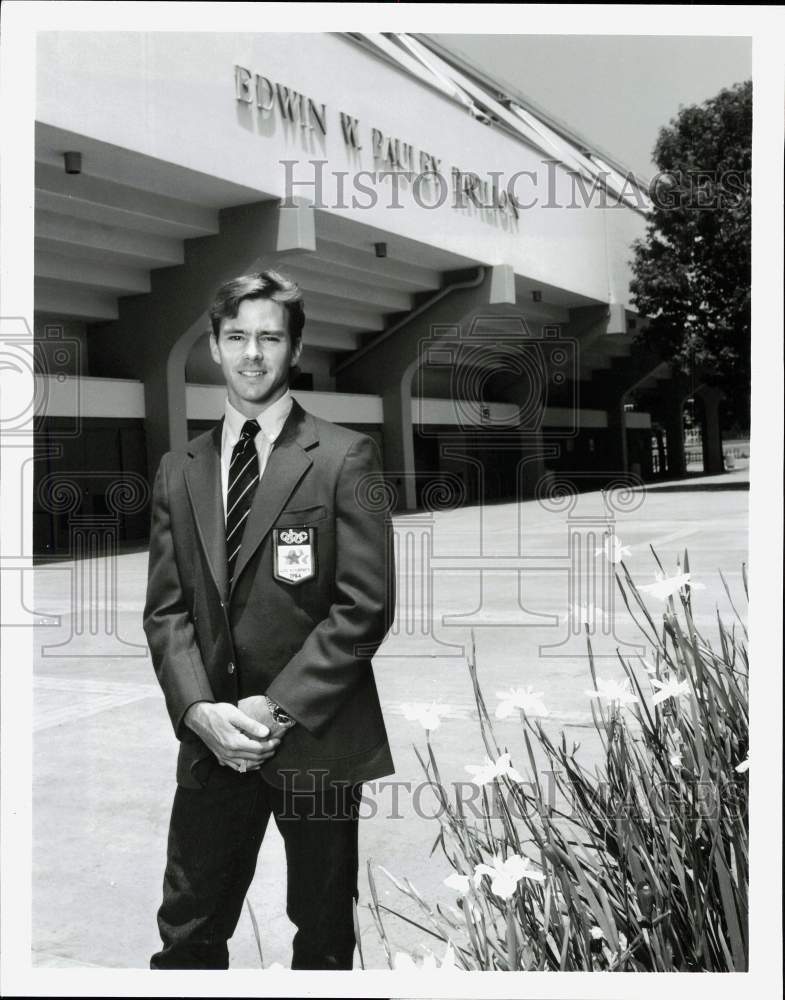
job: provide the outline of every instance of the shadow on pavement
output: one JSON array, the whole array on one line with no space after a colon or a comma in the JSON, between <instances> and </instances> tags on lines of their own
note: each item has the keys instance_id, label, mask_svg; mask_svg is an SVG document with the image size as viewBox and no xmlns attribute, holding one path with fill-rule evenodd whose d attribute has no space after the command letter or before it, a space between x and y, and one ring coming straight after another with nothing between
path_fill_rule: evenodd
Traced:
<instances>
[{"instance_id":1,"label":"shadow on pavement","mask_svg":"<svg viewBox=\"0 0 785 1000\"><path fill-rule=\"evenodd\" d=\"M674 492L735 491L749 491L749 481L738 481L715 483L701 483L699 482L691 483L687 481L681 483L658 486L654 484L646 484L646 490L653 492Z\"/></svg>"}]
</instances>

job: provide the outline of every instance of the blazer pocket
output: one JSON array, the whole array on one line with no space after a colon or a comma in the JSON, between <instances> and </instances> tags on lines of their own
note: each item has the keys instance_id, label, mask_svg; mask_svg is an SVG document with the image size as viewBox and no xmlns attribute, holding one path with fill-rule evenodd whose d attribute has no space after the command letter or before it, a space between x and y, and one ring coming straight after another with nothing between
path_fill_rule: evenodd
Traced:
<instances>
[{"instance_id":1,"label":"blazer pocket","mask_svg":"<svg viewBox=\"0 0 785 1000\"><path fill-rule=\"evenodd\" d=\"M281 512L275 522L276 526L292 526L314 524L327 518L327 508L322 505L313 506L294 509L286 509Z\"/></svg>"}]
</instances>

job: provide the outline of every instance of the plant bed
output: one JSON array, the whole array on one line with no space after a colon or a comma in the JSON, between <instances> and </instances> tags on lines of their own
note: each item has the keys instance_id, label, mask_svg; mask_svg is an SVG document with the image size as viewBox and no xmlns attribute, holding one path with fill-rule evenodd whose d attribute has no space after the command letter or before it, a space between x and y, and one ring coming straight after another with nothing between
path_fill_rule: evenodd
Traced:
<instances>
[{"instance_id":1,"label":"plant bed","mask_svg":"<svg viewBox=\"0 0 785 1000\"><path fill-rule=\"evenodd\" d=\"M748 686L747 631L722 577L736 619L729 628L717 613L718 641L714 647L694 626L688 554L684 552L684 570L668 578L654 552L662 577L658 584L638 589L621 561L616 579L624 604L651 649L648 658L618 656L617 679L598 677L587 630L592 718L602 746L602 762L590 772L582 761L580 745L546 730L547 710L539 693L522 689L504 694L494 715L519 714L521 739L517 747L500 747L479 681L474 649L468 663L487 759L484 765L467 767L481 791L472 810L442 780L427 728L425 752L415 750L439 808L433 820L440 826L434 845L447 860L445 883L456 893L455 906L428 902L409 881L369 862L370 908L392 968L425 967L473 970L634 971L745 971L748 966ZM394 915L427 933L441 956L393 953L385 923ZM379 869L418 910L416 919L380 903L374 872ZM665 610L653 617L640 591L665 602Z\"/></svg>"}]
</instances>

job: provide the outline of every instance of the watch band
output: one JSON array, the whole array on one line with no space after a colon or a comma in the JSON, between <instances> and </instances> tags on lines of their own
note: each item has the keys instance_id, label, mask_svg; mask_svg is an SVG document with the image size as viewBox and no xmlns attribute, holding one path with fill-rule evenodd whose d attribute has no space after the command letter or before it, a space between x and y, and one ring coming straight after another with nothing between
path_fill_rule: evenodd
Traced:
<instances>
[{"instance_id":1,"label":"watch band","mask_svg":"<svg viewBox=\"0 0 785 1000\"><path fill-rule=\"evenodd\" d=\"M266 703L275 722L281 725L294 725L295 721L274 701L265 695Z\"/></svg>"}]
</instances>

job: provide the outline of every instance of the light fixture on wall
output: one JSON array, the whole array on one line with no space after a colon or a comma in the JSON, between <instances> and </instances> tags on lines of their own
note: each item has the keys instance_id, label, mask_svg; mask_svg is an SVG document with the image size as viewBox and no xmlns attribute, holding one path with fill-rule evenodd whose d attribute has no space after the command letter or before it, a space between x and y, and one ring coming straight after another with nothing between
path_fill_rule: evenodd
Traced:
<instances>
[{"instance_id":1,"label":"light fixture on wall","mask_svg":"<svg viewBox=\"0 0 785 1000\"><path fill-rule=\"evenodd\" d=\"M68 174L81 174L82 170L82 153L74 151L64 152L65 172Z\"/></svg>"},{"instance_id":2,"label":"light fixture on wall","mask_svg":"<svg viewBox=\"0 0 785 1000\"><path fill-rule=\"evenodd\" d=\"M374 248L375 254L377 258L386 258L387 254L387 242L374 242Z\"/></svg>"}]
</instances>

